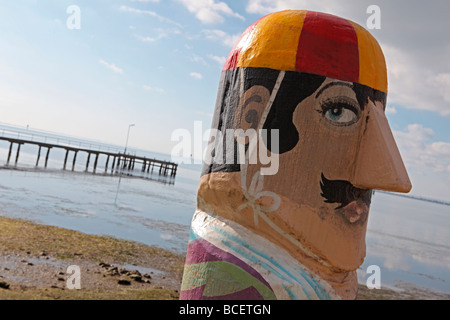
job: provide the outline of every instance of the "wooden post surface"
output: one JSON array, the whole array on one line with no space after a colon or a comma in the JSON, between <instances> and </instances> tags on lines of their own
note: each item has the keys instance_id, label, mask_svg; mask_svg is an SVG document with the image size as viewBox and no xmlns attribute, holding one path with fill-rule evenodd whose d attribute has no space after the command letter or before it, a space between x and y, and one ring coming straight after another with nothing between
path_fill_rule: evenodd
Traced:
<instances>
[{"instance_id":1,"label":"wooden post surface","mask_svg":"<svg viewBox=\"0 0 450 320\"><path fill-rule=\"evenodd\" d=\"M333 15L303 10L287 10L267 15L246 29L228 56L221 75L208 148L197 194L197 208L193 216L180 295L180 299L356 299L358 282L356 271L365 258L365 239L372 189L402 192L410 192L411 184L384 113L387 94L387 71L384 56L378 43L370 33L356 23Z\"/></svg>"}]
</instances>

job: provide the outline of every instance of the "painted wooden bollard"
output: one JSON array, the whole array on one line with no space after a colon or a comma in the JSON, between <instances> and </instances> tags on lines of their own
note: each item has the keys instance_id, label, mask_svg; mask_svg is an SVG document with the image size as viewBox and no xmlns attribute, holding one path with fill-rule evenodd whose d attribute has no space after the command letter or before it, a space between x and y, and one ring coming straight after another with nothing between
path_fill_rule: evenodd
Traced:
<instances>
[{"instance_id":1,"label":"painted wooden bollard","mask_svg":"<svg viewBox=\"0 0 450 320\"><path fill-rule=\"evenodd\" d=\"M267 15L254 23L244 32L227 59L221 76L209 147L198 190L197 207L192 222L180 295L180 299L354 299L357 294L357 269L365 258L365 237L372 189L402 192L410 192L411 184L384 113L387 91L387 76L385 60L379 44L365 29L355 23L332 15L315 12L288 10Z\"/></svg>"}]
</instances>

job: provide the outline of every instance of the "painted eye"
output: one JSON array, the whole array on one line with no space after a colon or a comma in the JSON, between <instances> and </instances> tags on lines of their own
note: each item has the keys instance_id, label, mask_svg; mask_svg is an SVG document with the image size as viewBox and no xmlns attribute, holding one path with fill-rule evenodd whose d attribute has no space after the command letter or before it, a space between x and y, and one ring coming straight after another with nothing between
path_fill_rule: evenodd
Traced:
<instances>
[{"instance_id":1,"label":"painted eye","mask_svg":"<svg viewBox=\"0 0 450 320\"><path fill-rule=\"evenodd\" d=\"M353 106L349 104L345 103L330 103L322 106L324 117L335 125L339 125L343 126L350 125L356 122L359 118L359 113L357 109Z\"/></svg>"}]
</instances>

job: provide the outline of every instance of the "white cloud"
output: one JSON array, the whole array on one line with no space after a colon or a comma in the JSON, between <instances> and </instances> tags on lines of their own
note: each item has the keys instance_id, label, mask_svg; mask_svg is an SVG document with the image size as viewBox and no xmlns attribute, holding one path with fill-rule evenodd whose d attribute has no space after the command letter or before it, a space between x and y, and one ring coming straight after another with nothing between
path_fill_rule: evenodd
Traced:
<instances>
[{"instance_id":1,"label":"white cloud","mask_svg":"<svg viewBox=\"0 0 450 320\"><path fill-rule=\"evenodd\" d=\"M198 63L205 65L207 65L207 63L204 58L196 54L192 54L188 57L191 62Z\"/></svg>"},{"instance_id":2,"label":"white cloud","mask_svg":"<svg viewBox=\"0 0 450 320\"><path fill-rule=\"evenodd\" d=\"M223 66L225 64L226 58L227 57L221 56L217 56L209 54L208 57L210 59L217 62L219 65Z\"/></svg>"},{"instance_id":3,"label":"white cloud","mask_svg":"<svg viewBox=\"0 0 450 320\"><path fill-rule=\"evenodd\" d=\"M128 1L135 2L140 2L145 3L147 2L158 3L161 1L159 0L130 0Z\"/></svg>"},{"instance_id":4,"label":"white cloud","mask_svg":"<svg viewBox=\"0 0 450 320\"><path fill-rule=\"evenodd\" d=\"M396 108L391 106L387 106L385 112L388 116L389 115L397 114L397 112Z\"/></svg>"},{"instance_id":5,"label":"white cloud","mask_svg":"<svg viewBox=\"0 0 450 320\"><path fill-rule=\"evenodd\" d=\"M436 0L432 8L425 2L407 2L408 14L401 15L397 12L404 12L405 3L400 1L377 0L381 10L381 30L369 30L380 43L387 61L389 86L388 103L406 108L435 112L443 116L450 116L450 66L447 59L450 54L449 35L440 31L450 29L450 20L446 18L449 12L448 1ZM365 27L369 15L366 11L367 7L373 3L369 0L354 0L344 1L324 0L320 1L304 0L248 0L246 8L247 13L262 15L277 11L289 9L299 9L326 12L346 18L358 23ZM406 37L410 32L412 37ZM421 21L419 25L416 21Z\"/></svg>"},{"instance_id":6,"label":"white cloud","mask_svg":"<svg viewBox=\"0 0 450 320\"><path fill-rule=\"evenodd\" d=\"M195 113L202 116L206 116L212 118L213 116L213 114L212 113L208 113L201 111L197 110Z\"/></svg>"},{"instance_id":7,"label":"white cloud","mask_svg":"<svg viewBox=\"0 0 450 320\"><path fill-rule=\"evenodd\" d=\"M439 93L443 98L445 101L450 103L450 89L449 91L450 85L450 73L440 73L435 76L431 76L429 79L430 85L435 85L437 88Z\"/></svg>"},{"instance_id":8,"label":"white cloud","mask_svg":"<svg viewBox=\"0 0 450 320\"><path fill-rule=\"evenodd\" d=\"M332 13L330 12L340 13L342 10L342 6L341 2L336 1L324 0L320 1L300 0L249 0L247 4L246 11L253 14L261 14L263 15L278 11L285 10L293 9L300 10L309 10L325 12Z\"/></svg>"},{"instance_id":9,"label":"white cloud","mask_svg":"<svg viewBox=\"0 0 450 320\"><path fill-rule=\"evenodd\" d=\"M173 24L181 28L182 28L182 25L170 19L164 17L160 15L153 11L147 10L138 9L122 5L119 9L120 11L137 14L142 15L146 15L157 18L161 22Z\"/></svg>"},{"instance_id":10,"label":"white cloud","mask_svg":"<svg viewBox=\"0 0 450 320\"><path fill-rule=\"evenodd\" d=\"M432 129L423 127L421 124L409 124L406 131L393 131L398 147L402 154L403 159L406 165L421 172L425 172L430 169L434 172L439 172L450 177L450 143L441 141L435 142L429 141L436 135Z\"/></svg>"},{"instance_id":11,"label":"white cloud","mask_svg":"<svg viewBox=\"0 0 450 320\"><path fill-rule=\"evenodd\" d=\"M149 15L155 17L161 17L155 12L147 10L143 10L130 7L123 5L119 8L122 11L127 12L139 14L144 14Z\"/></svg>"},{"instance_id":12,"label":"white cloud","mask_svg":"<svg viewBox=\"0 0 450 320\"><path fill-rule=\"evenodd\" d=\"M107 62L100 58L99 63L105 66L109 69L116 73L121 74L123 74L123 69L122 69L118 67L114 64L110 63Z\"/></svg>"},{"instance_id":13,"label":"white cloud","mask_svg":"<svg viewBox=\"0 0 450 320\"><path fill-rule=\"evenodd\" d=\"M244 17L233 11L226 3L222 2L216 2L216 0L194 0L196 1L188 0L177 0L181 3L187 8L189 12L194 13L197 19L206 24L221 23L225 21L223 15L229 16L245 20Z\"/></svg>"},{"instance_id":14,"label":"white cloud","mask_svg":"<svg viewBox=\"0 0 450 320\"><path fill-rule=\"evenodd\" d=\"M431 144L431 148L436 154L446 158L449 159L450 159L450 143L444 142L435 142Z\"/></svg>"},{"instance_id":15,"label":"white cloud","mask_svg":"<svg viewBox=\"0 0 450 320\"><path fill-rule=\"evenodd\" d=\"M154 35L152 36L144 36L137 34L133 35L142 42L155 42L165 38L170 38L168 37L172 34L176 35L181 33L179 29L175 28L170 29L156 28L154 30Z\"/></svg>"},{"instance_id":16,"label":"white cloud","mask_svg":"<svg viewBox=\"0 0 450 320\"><path fill-rule=\"evenodd\" d=\"M236 42L237 42L241 35L242 34L237 34L231 35L221 30L215 29L206 29L202 31L206 38L206 39L218 42L227 47L232 48Z\"/></svg>"},{"instance_id":17,"label":"white cloud","mask_svg":"<svg viewBox=\"0 0 450 320\"><path fill-rule=\"evenodd\" d=\"M162 39L167 37L167 34L161 33L153 37L147 36L135 35L136 38L143 42L155 42Z\"/></svg>"},{"instance_id":18,"label":"white cloud","mask_svg":"<svg viewBox=\"0 0 450 320\"><path fill-rule=\"evenodd\" d=\"M196 79L200 80L204 77L199 73L195 72L191 72L190 75L192 77Z\"/></svg>"},{"instance_id":19,"label":"white cloud","mask_svg":"<svg viewBox=\"0 0 450 320\"><path fill-rule=\"evenodd\" d=\"M401 105L402 107L436 112L444 116L450 116L450 92L448 89L450 86L450 72L435 74L430 65L421 63L420 60L408 51L392 46L384 44L382 46L385 56L387 65L389 85L388 102L390 104Z\"/></svg>"},{"instance_id":20,"label":"white cloud","mask_svg":"<svg viewBox=\"0 0 450 320\"><path fill-rule=\"evenodd\" d=\"M148 85L144 85L142 86L145 91L151 92L164 93L165 93L165 90L157 87L152 87Z\"/></svg>"}]
</instances>

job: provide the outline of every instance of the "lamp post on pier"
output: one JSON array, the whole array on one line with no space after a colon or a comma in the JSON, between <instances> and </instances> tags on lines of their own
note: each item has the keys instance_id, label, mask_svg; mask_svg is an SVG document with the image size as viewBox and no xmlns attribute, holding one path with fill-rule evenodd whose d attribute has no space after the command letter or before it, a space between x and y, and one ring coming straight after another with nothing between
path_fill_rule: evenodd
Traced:
<instances>
[{"instance_id":1,"label":"lamp post on pier","mask_svg":"<svg viewBox=\"0 0 450 320\"><path fill-rule=\"evenodd\" d=\"M131 127L135 126L135 124L131 124L128 126L128 130L126 142L124 152L125 155L126 153L128 143L129 135Z\"/></svg>"},{"instance_id":2,"label":"lamp post on pier","mask_svg":"<svg viewBox=\"0 0 450 320\"><path fill-rule=\"evenodd\" d=\"M119 191L120 185L121 180L122 172L123 171L119 170L119 179L116 194L115 198L115 202L114 202L117 207L117 199ZM131 124L128 126L128 130L126 142L124 152L124 157L125 157L128 144L129 136L130 131L131 127L135 126L135 124Z\"/></svg>"}]
</instances>

